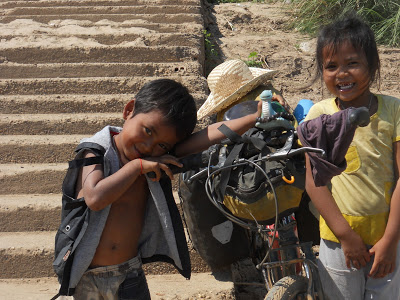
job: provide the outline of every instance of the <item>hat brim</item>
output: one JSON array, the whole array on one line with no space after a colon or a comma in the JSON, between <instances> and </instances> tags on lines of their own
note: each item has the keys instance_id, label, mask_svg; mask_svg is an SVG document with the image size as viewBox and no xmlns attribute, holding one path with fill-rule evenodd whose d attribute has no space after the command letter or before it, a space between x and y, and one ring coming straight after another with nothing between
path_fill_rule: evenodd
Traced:
<instances>
[{"instance_id":1,"label":"hat brim","mask_svg":"<svg viewBox=\"0 0 400 300\"><path fill-rule=\"evenodd\" d=\"M249 81L234 92L230 95L221 100L216 101L213 94L211 93L203 104L199 109L197 113L197 118L201 119L207 116L222 110L241 98L258 86L268 80L272 78L278 71L259 68L249 67L250 70L254 77L253 79Z\"/></svg>"}]
</instances>

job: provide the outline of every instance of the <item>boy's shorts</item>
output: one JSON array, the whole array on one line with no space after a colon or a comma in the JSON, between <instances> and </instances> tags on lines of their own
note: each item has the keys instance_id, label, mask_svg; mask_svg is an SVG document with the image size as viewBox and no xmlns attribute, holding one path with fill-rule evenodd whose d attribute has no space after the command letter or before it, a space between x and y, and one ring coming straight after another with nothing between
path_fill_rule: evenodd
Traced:
<instances>
[{"instance_id":1,"label":"boy's shorts","mask_svg":"<svg viewBox=\"0 0 400 300\"><path fill-rule=\"evenodd\" d=\"M150 300L150 294L145 276L142 267L141 259L137 256L124 263L116 265L92 268L86 271L77 285L73 298L77 300L85 300L89 299L94 300Z\"/></svg>"}]
</instances>

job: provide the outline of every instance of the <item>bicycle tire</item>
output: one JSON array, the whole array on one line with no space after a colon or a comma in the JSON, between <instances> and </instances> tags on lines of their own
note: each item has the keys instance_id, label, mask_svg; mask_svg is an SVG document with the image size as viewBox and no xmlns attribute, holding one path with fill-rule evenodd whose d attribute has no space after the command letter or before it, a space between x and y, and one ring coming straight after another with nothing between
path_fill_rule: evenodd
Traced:
<instances>
[{"instance_id":1,"label":"bicycle tire","mask_svg":"<svg viewBox=\"0 0 400 300\"><path fill-rule=\"evenodd\" d=\"M297 298L297 295L302 294L307 292L308 283L308 279L305 277L297 275L292 275L284 277L274 284L274 285L268 292L264 300L293 300Z\"/></svg>"}]
</instances>

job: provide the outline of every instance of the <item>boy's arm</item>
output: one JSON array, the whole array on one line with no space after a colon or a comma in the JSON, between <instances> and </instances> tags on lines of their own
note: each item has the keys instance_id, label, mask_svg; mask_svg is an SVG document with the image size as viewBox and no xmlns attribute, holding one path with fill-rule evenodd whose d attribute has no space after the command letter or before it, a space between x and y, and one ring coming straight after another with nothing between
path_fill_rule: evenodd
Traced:
<instances>
[{"instance_id":1,"label":"boy's arm","mask_svg":"<svg viewBox=\"0 0 400 300\"><path fill-rule=\"evenodd\" d=\"M187 155L200 152L209 148L210 146L218 143L226 137L225 135L218 130L218 127L224 124L232 130L240 135L244 133L249 129L255 126L256 120L261 114L261 107L262 105L260 100L257 112L237 119L215 123L210 125L206 128L195 133L194 133L186 139L180 143L176 145L175 152L176 157L183 157Z\"/></svg>"},{"instance_id":2,"label":"boy's arm","mask_svg":"<svg viewBox=\"0 0 400 300\"><path fill-rule=\"evenodd\" d=\"M375 256L373 265L369 274L370 277L381 278L394 271L396 264L397 247L400 237L400 184L399 180L400 168L400 142L393 143L394 157L394 164L396 175L396 184L392 196L390 204L390 211L387 225L383 236L370 250L370 254Z\"/></svg>"},{"instance_id":3,"label":"boy's arm","mask_svg":"<svg viewBox=\"0 0 400 300\"><path fill-rule=\"evenodd\" d=\"M326 186L316 187L312 175L310 161L308 155L306 155L306 190L316 208L324 219L327 224L340 242L344 253L347 267L350 268L351 264L358 269L366 265L366 264L370 259L367 249L360 236L355 232L352 229L341 213L332 195Z\"/></svg>"},{"instance_id":4,"label":"boy's arm","mask_svg":"<svg viewBox=\"0 0 400 300\"><path fill-rule=\"evenodd\" d=\"M150 172L156 172L156 178L152 181L158 181L161 175L161 170L164 170L172 180L173 174L166 164L173 164L181 167L182 166L175 157L169 155L165 155L160 157L154 157L143 159L135 159L127 163L116 172L108 177L104 177L102 165L91 165L83 167L78 178L76 190L77 190L77 198L84 197L86 203L91 210L101 210L117 200L127 191L129 187L137 181L140 177L145 185L145 177L140 175ZM95 155L88 151L85 155L85 157L92 157Z\"/></svg>"}]
</instances>

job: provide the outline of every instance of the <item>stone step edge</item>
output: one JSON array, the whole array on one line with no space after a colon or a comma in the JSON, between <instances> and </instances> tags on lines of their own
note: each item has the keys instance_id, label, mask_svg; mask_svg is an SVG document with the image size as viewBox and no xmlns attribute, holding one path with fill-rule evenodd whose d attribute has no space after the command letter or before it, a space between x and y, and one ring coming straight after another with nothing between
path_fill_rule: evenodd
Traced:
<instances>
[{"instance_id":1,"label":"stone step edge","mask_svg":"<svg viewBox=\"0 0 400 300\"><path fill-rule=\"evenodd\" d=\"M0 195L0 212L14 211L27 208L39 210L46 209L52 209L57 208L61 209L62 200L62 194L14 194L10 195ZM173 191L174 200L176 204L180 204L179 196L177 191Z\"/></svg>"},{"instance_id":2,"label":"stone step edge","mask_svg":"<svg viewBox=\"0 0 400 300\"><path fill-rule=\"evenodd\" d=\"M165 5L173 3L176 5L183 5L181 4L190 5L191 3L194 5L199 5L199 0L179 0L177 1L167 0L109 0L81 0L73 4L76 6L97 6L95 5L108 6L118 4L118 6L129 6L144 5L147 3L152 4ZM4 8L25 7L32 7L32 4L38 5L42 3L45 7L60 6L59 4L65 4L67 7L71 2L67 0L62 0L36 1L29 1L11 0L3 2L5 3L0 3L0 7ZM102 3L105 4L107 3L107 5L101 5Z\"/></svg>"},{"instance_id":3,"label":"stone step edge","mask_svg":"<svg viewBox=\"0 0 400 300\"><path fill-rule=\"evenodd\" d=\"M32 114L39 112L42 114L53 114L54 112L71 113L80 113L84 112L89 113L98 113L113 112L122 113L125 104L134 98L135 94L61 94L48 95L0 95L0 110L4 114L23 114L27 113ZM198 107L206 100L207 96L205 93L191 93Z\"/></svg>"},{"instance_id":4,"label":"stone step edge","mask_svg":"<svg viewBox=\"0 0 400 300\"><path fill-rule=\"evenodd\" d=\"M97 120L118 119L122 117L121 113L114 112L108 112L104 113L93 113L89 114L85 113L61 114L0 114L0 124L9 123L11 120L14 125L21 122L30 122L28 123L46 121L58 123L63 122L69 122L87 120Z\"/></svg>"},{"instance_id":5,"label":"stone step edge","mask_svg":"<svg viewBox=\"0 0 400 300\"><path fill-rule=\"evenodd\" d=\"M92 100L97 102L101 102L103 100L112 100L116 99L123 98L122 101L128 101L134 97L134 93L130 94L47 94L40 94L38 95L34 94L18 95L20 94L12 95L0 95L0 102L5 102L28 101L30 102L34 100L37 101L52 101L59 102L67 100L71 102L87 102L87 100ZM204 97L204 94L200 93L190 93L194 98L198 97L199 98Z\"/></svg>"},{"instance_id":6,"label":"stone step edge","mask_svg":"<svg viewBox=\"0 0 400 300\"><path fill-rule=\"evenodd\" d=\"M189 24L195 28L197 24L202 27L203 18L200 14L180 13L175 14L167 14L163 15L164 23L163 21L164 26L160 26L158 22L160 17L159 14L91 14L47 15L4 15L0 16L0 23L10 23L16 20L24 18L25 19L31 19L38 22L43 22L47 23L56 20L67 20L65 19L86 20L96 22L101 21L105 19L114 22L118 22L118 23L131 20L142 20L151 22L149 23L138 23L134 25L139 26L142 24L146 28L150 26L162 29L169 28L166 24L170 25L179 26L179 28L185 28L184 24L188 25Z\"/></svg>"},{"instance_id":7,"label":"stone step edge","mask_svg":"<svg viewBox=\"0 0 400 300\"><path fill-rule=\"evenodd\" d=\"M23 254L33 255L36 253L50 254L54 252L54 238L57 231L31 231L29 232L0 232L0 253L6 253L9 255L18 255Z\"/></svg>"},{"instance_id":8,"label":"stone step edge","mask_svg":"<svg viewBox=\"0 0 400 300\"><path fill-rule=\"evenodd\" d=\"M3 15L8 16L41 15L49 15L58 14L62 15L75 14L88 14L92 13L105 14L124 14L131 13L152 14L156 14L160 13L167 14L199 14L200 5L186 5L171 3L173 4L166 4L160 5L156 3L148 3L150 4L126 5L121 6L119 5L107 5L87 6L81 5L77 6L73 5L55 6L19 6L11 8L4 8L3 6L4 11Z\"/></svg>"},{"instance_id":9,"label":"stone step edge","mask_svg":"<svg viewBox=\"0 0 400 300\"><path fill-rule=\"evenodd\" d=\"M28 173L33 172L55 171L58 172L66 172L69 163L65 162L66 163L54 163L32 164L0 164L0 179L11 176L17 176Z\"/></svg>"},{"instance_id":10,"label":"stone step edge","mask_svg":"<svg viewBox=\"0 0 400 300\"><path fill-rule=\"evenodd\" d=\"M118 77L131 77L154 76L189 76L202 73L202 67L199 62L187 62L177 61L179 62L163 63L99 63L84 62L78 63L42 63L38 64L28 63L20 63L8 62L0 65L0 79L18 79L71 78L98 78L107 77L111 78Z\"/></svg>"},{"instance_id":11,"label":"stone step edge","mask_svg":"<svg viewBox=\"0 0 400 300\"><path fill-rule=\"evenodd\" d=\"M0 212L6 213L23 209L44 210L48 209L61 208L61 202L62 194L26 194L17 194L15 195L0 195Z\"/></svg>"},{"instance_id":12,"label":"stone step edge","mask_svg":"<svg viewBox=\"0 0 400 300\"><path fill-rule=\"evenodd\" d=\"M132 77L95 77L73 78L43 78L11 79L0 79L0 91L4 95L42 95L43 93L39 86L45 86L48 91L48 95L60 94L60 90L66 91L62 94L83 94L83 89L89 94L102 94L97 91L104 91L103 94L117 94L123 92L135 94L144 84L153 80L162 78L163 77L145 76L136 78ZM193 75L183 76L174 75L166 77L180 82L188 88L191 94L195 93L206 92L207 84L206 79L201 76L195 76ZM193 83L197 83L198 86L192 86ZM92 90L86 90L92 86ZM37 90L37 94L32 93ZM97 87L96 83L101 85ZM18 94L13 93L19 91Z\"/></svg>"},{"instance_id":13,"label":"stone step edge","mask_svg":"<svg viewBox=\"0 0 400 300\"><path fill-rule=\"evenodd\" d=\"M67 16L68 18L64 20L60 20L57 16L49 16L51 17L55 17L55 19L48 20L48 22L38 21L31 18L29 21L45 25L51 21L57 21L59 26L69 24L63 24L72 20L77 21L85 21L78 26L90 28L94 26L108 26L122 28L141 28L146 29L153 33L158 34L172 33L187 32L187 23L164 23L153 22L148 20L143 21L139 18L135 18L121 21L108 20L100 17L98 21L84 20L75 17L76 20L74 20L73 16ZM8 22L3 22L7 21L4 16L0 16L0 21L3 21L0 24L8 24L8 23L20 21L22 19L16 18ZM194 31L198 28L200 31L204 26L200 23L192 23L191 25ZM57 24L51 23L50 27L51 26L55 26ZM33 17L41 17L39 16L30 16Z\"/></svg>"},{"instance_id":14,"label":"stone step edge","mask_svg":"<svg viewBox=\"0 0 400 300\"><path fill-rule=\"evenodd\" d=\"M115 31L120 31L115 35L113 31L107 34L90 34L76 34L72 33L68 34L59 34L50 32L39 34L32 33L0 35L0 40L2 40L2 47L6 47L8 43L17 44L36 44L41 43L44 45L48 44L50 40L65 41L65 43L79 41L85 41L89 44L98 45L102 45L110 47L114 46L133 45L144 45L148 47L163 46L176 46L199 47L204 44L202 40L203 36L200 32L188 34L180 33L176 34L166 33L160 33L156 34L152 33L146 33L134 34L121 32L120 28L116 28ZM82 26L79 30L83 31ZM28 39L33 42L27 42Z\"/></svg>"},{"instance_id":15,"label":"stone step edge","mask_svg":"<svg viewBox=\"0 0 400 300\"><path fill-rule=\"evenodd\" d=\"M6 146L8 145L12 147L14 145L24 146L47 145L52 145L56 146L64 144L78 144L81 139L85 138L90 136L90 134L86 135L81 135L75 134L77 135L3 135L0 140L0 146Z\"/></svg>"}]
</instances>

